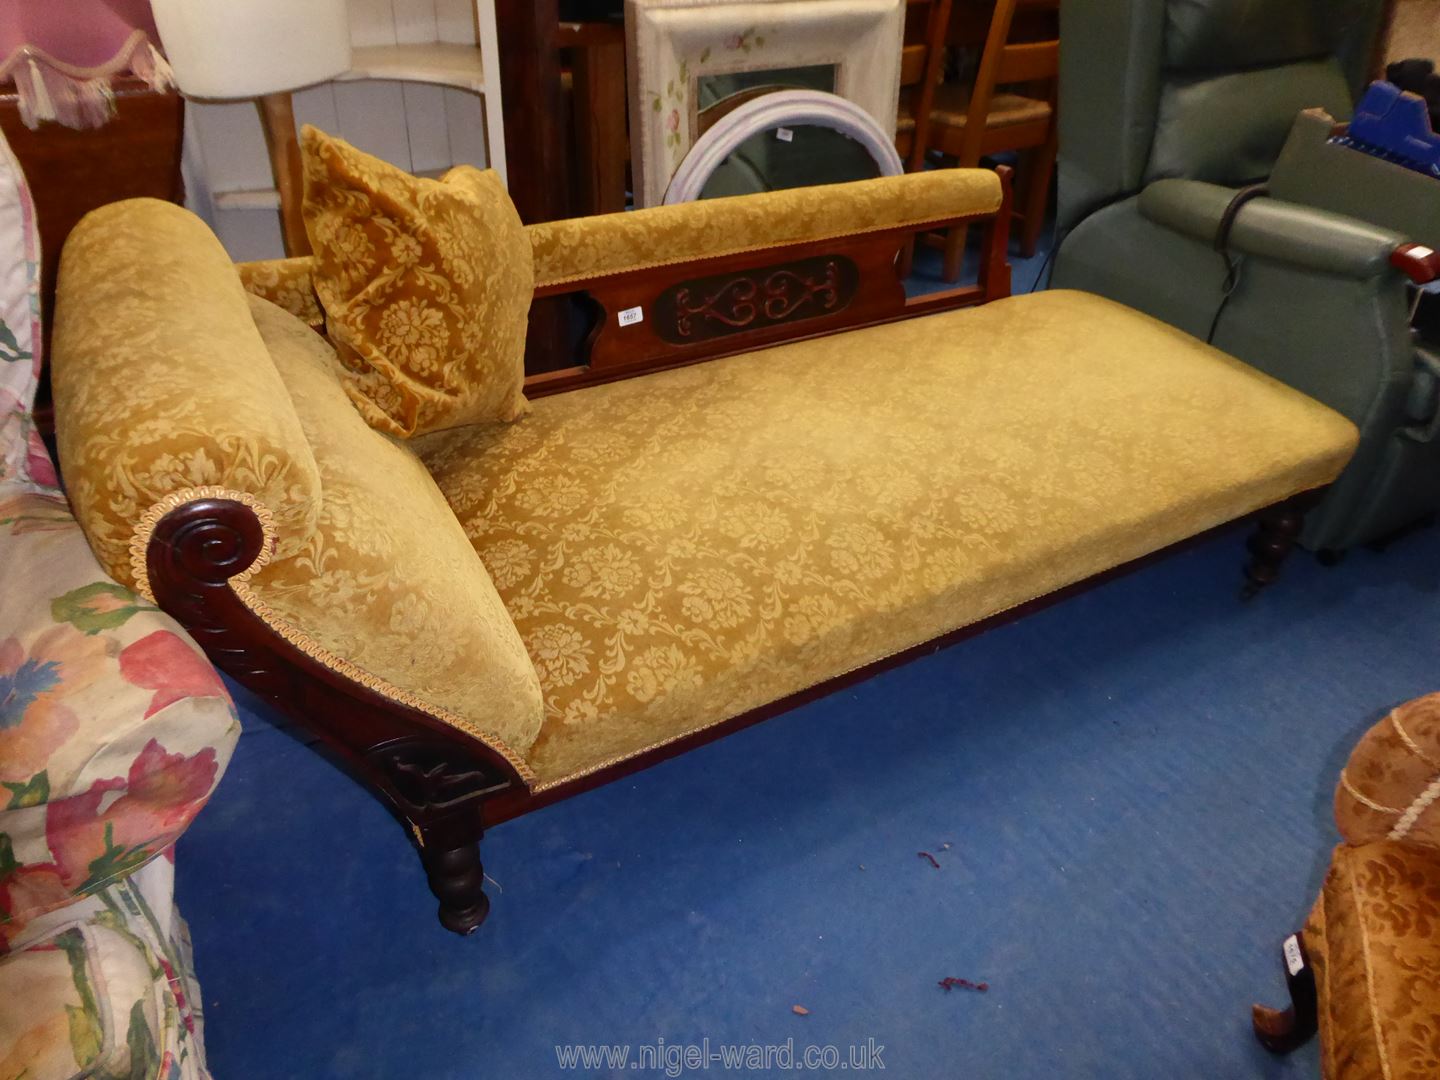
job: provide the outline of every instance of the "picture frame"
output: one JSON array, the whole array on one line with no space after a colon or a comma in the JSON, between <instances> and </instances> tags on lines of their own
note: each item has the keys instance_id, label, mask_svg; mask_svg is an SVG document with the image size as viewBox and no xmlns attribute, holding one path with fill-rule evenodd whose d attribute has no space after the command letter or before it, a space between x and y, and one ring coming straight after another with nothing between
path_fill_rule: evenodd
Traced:
<instances>
[{"instance_id":1,"label":"picture frame","mask_svg":"<svg viewBox=\"0 0 1440 1080\"><path fill-rule=\"evenodd\" d=\"M627 0L625 13L628 54L628 89L635 206L655 206L663 202L672 177L701 134L700 81L726 76L745 76L737 81L756 84L756 73L775 72L777 87L794 87L786 72L833 72L831 92L859 106L893 139L898 108L905 0ZM753 87L737 97L755 96Z\"/></svg>"}]
</instances>

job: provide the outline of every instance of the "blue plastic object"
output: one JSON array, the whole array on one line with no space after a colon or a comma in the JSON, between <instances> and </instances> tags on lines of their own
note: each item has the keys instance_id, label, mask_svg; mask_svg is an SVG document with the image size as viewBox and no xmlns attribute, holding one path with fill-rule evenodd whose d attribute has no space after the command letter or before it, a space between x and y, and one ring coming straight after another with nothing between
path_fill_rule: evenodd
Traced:
<instances>
[{"instance_id":1,"label":"blue plastic object","mask_svg":"<svg viewBox=\"0 0 1440 1080\"><path fill-rule=\"evenodd\" d=\"M1392 83L1377 80L1369 86L1358 104L1346 134L1334 137L1332 141L1440 179L1440 137L1432 129L1426 101L1420 96L1402 91Z\"/></svg>"}]
</instances>

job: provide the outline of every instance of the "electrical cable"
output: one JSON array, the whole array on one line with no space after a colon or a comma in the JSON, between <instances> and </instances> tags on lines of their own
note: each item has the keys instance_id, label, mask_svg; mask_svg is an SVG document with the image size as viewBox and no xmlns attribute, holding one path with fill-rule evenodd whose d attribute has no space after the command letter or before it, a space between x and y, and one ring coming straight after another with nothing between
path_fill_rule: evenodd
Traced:
<instances>
[{"instance_id":1,"label":"electrical cable","mask_svg":"<svg viewBox=\"0 0 1440 1080\"><path fill-rule=\"evenodd\" d=\"M1247 186L1238 190L1223 210L1217 226L1213 247L1221 256L1227 268L1222 290L1222 296L1213 317L1205 339L1207 344L1213 344L1222 314L1240 283L1244 257L1232 255L1229 248L1230 235L1241 208L1252 199L1268 195L1268 188L1264 183Z\"/></svg>"}]
</instances>

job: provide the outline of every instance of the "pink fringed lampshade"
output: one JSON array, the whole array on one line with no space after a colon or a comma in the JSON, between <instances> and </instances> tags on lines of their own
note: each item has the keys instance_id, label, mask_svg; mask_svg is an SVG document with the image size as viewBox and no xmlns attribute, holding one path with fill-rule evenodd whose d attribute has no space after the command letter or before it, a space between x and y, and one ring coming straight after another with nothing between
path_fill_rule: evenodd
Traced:
<instances>
[{"instance_id":1,"label":"pink fringed lampshade","mask_svg":"<svg viewBox=\"0 0 1440 1080\"><path fill-rule=\"evenodd\" d=\"M154 44L158 40L148 0L0 0L0 81L13 80L18 91L20 114L30 128L48 119L76 128L101 126L113 113L112 78L133 73L157 90L172 86L171 69Z\"/></svg>"}]
</instances>

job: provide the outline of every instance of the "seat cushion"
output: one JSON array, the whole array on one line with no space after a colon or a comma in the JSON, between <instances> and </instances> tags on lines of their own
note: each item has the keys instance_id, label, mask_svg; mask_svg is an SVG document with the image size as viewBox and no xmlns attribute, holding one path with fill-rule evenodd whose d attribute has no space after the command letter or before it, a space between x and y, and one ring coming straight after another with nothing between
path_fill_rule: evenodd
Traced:
<instances>
[{"instance_id":1,"label":"seat cushion","mask_svg":"<svg viewBox=\"0 0 1440 1080\"><path fill-rule=\"evenodd\" d=\"M1307 948L1317 975L1323 1068L1326 1080L1431 1080L1440 1073L1440 889L1440 859L1433 850L1390 840L1355 847L1344 845L1337 847L1322 891L1305 929Z\"/></svg>"},{"instance_id":2,"label":"seat cushion","mask_svg":"<svg viewBox=\"0 0 1440 1080\"><path fill-rule=\"evenodd\" d=\"M529 758L542 784L556 782L700 729L1097 573L1333 478L1351 455L1357 431L1339 415L1182 333L1099 297L1059 290L842 334L543 399L515 426L439 433L415 444L482 557L540 672L546 720Z\"/></svg>"}]
</instances>

